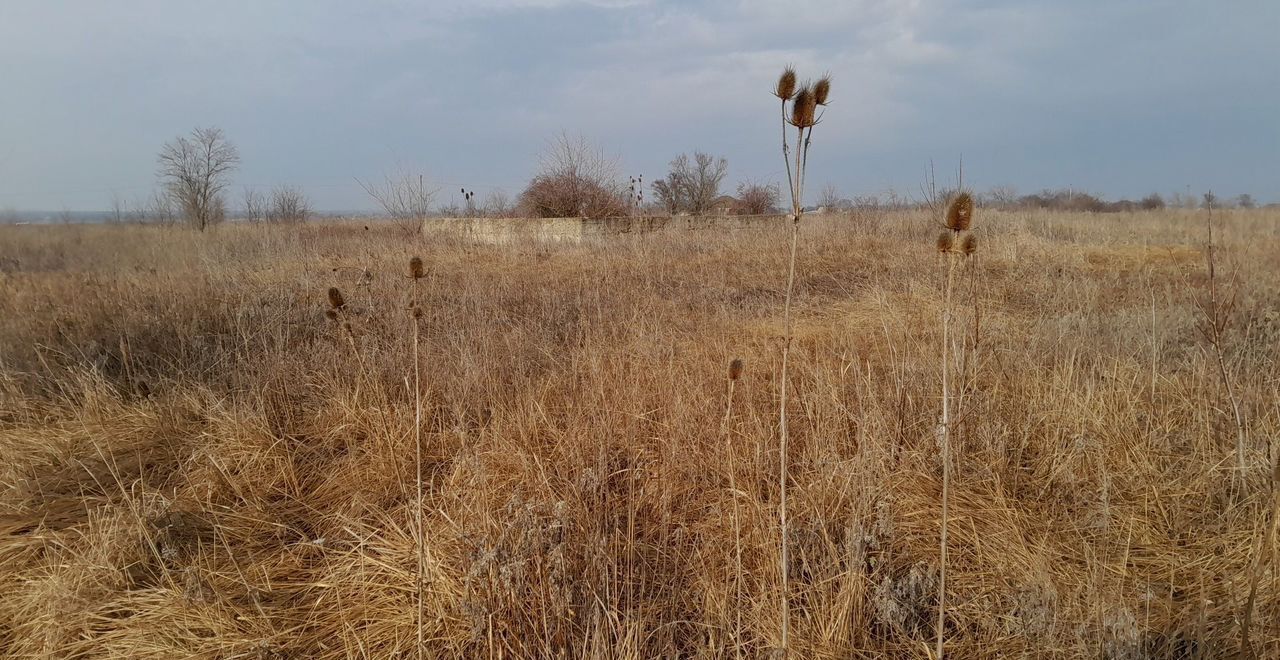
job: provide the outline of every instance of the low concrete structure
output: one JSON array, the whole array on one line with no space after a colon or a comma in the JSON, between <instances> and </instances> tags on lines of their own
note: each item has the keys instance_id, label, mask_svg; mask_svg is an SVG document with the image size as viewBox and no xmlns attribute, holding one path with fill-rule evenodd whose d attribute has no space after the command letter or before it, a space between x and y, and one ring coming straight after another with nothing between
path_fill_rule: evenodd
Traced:
<instances>
[{"instance_id":1,"label":"low concrete structure","mask_svg":"<svg viewBox=\"0 0 1280 660\"><path fill-rule=\"evenodd\" d=\"M659 231L697 231L712 230L726 233L746 229L760 229L779 226L786 220L783 214L740 216L713 215L709 216L633 216L607 218L430 218L423 221L422 233L451 233L479 243L490 244L503 244L523 242L580 243L589 240L625 235L644 234Z\"/></svg>"}]
</instances>

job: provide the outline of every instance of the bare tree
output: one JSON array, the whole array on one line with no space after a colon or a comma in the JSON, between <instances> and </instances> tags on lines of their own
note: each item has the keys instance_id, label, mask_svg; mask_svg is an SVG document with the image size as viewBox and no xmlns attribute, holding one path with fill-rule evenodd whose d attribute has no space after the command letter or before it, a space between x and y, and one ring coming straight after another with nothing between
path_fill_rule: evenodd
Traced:
<instances>
[{"instance_id":1,"label":"bare tree","mask_svg":"<svg viewBox=\"0 0 1280 660\"><path fill-rule=\"evenodd\" d=\"M719 194L719 188L727 174L727 159L722 157L718 158L702 152L695 152L692 161L686 154L681 154L671 161L669 174L665 178L654 183L653 189L658 200L670 213L687 212L693 214L702 214L708 211Z\"/></svg>"},{"instance_id":2,"label":"bare tree","mask_svg":"<svg viewBox=\"0 0 1280 660\"><path fill-rule=\"evenodd\" d=\"M430 214L438 189L430 186L423 175L411 173L401 167L397 173L385 175L383 182L371 182L357 181L369 196L405 231L411 234L420 230L422 220Z\"/></svg>"},{"instance_id":3,"label":"bare tree","mask_svg":"<svg viewBox=\"0 0 1280 660\"><path fill-rule=\"evenodd\" d=\"M760 215L772 213L776 211L780 196L780 187L776 184L766 184L755 182L741 182L737 188L740 212L747 215Z\"/></svg>"},{"instance_id":4,"label":"bare tree","mask_svg":"<svg viewBox=\"0 0 1280 660\"><path fill-rule=\"evenodd\" d=\"M118 224L122 224L128 211L127 204L117 192L113 192L111 199L111 205L109 221Z\"/></svg>"},{"instance_id":5,"label":"bare tree","mask_svg":"<svg viewBox=\"0 0 1280 660\"><path fill-rule=\"evenodd\" d=\"M309 203L304 193L298 187L283 185L275 188L272 192L270 204L267 210L266 219L271 222L278 223L294 223L306 221L311 213Z\"/></svg>"},{"instance_id":6,"label":"bare tree","mask_svg":"<svg viewBox=\"0 0 1280 660\"><path fill-rule=\"evenodd\" d=\"M992 186L985 196L988 203L998 207L1005 208L1012 206L1017 202L1018 198L1017 190L1013 186L1007 185Z\"/></svg>"},{"instance_id":7,"label":"bare tree","mask_svg":"<svg viewBox=\"0 0 1280 660\"><path fill-rule=\"evenodd\" d=\"M146 209L143 214L149 221L168 226L173 224L176 219L173 201L171 197L163 190L154 191L150 200L146 204Z\"/></svg>"},{"instance_id":8,"label":"bare tree","mask_svg":"<svg viewBox=\"0 0 1280 660\"><path fill-rule=\"evenodd\" d=\"M243 206L242 211L243 219L252 223L257 223L265 220L267 209L267 201L263 193L250 186L245 186L243 193Z\"/></svg>"},{"instance_id":9,"label":"bare tree","mask_svg":"<svg viewBox=\"0 0 1280 660\"><path fill-rule=\"evenodd\" d=\"M514 210L507 194L502 189L494 189L485 196L482 206L484 215L491 217L508 217L513 214Z\"/></svg>"},{"instance_id":10,"label":"bare tree","mask_svg":"<svg viewBox=\"0 0 1280 660\"><path fill-rule=\"evenodd\" d=\"M829 211L838 210L842 205L842 199L836 186L832 183L828 183L821 189L817 205Z\"/></svg>"},{"instance_id":11,"label":"bare tree","mask_svg":"<svg viewBox=\"0 0 1280 660\"><path fill-rule=\"evenodd\" d=\"M221 128L195 128L189 136L181 136L164 145L158 157L158 174L175 204L192 225L202 231L225 217L225 204L222 194L229 182L230 175L241 162L236 147L228 141Z\"/></svg>"},{"instance_id":12,"label":"bare tree","mask_svg":"<svg viewBox=\"0 0 1280 660\"><path fill-rule=\"evenodd\" d=\"M607 157L583 137L574 138L562 133L542 155L538 173L520 195L519 205L525 214L536 217L607 217L626 215L628 207L615 160Z\"/></svg>"}]
</instances>

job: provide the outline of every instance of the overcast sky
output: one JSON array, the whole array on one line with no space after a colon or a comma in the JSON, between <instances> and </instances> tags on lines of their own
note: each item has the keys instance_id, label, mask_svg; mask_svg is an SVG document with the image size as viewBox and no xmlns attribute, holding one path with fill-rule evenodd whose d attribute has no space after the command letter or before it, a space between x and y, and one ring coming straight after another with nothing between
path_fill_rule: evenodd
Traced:
<instances>
[{"instance_id":1,"label":"overcast sky","mask_svg":"<svg viewBox=\"0 0 1280 660\"><path fill-rule=\"evenodd\" d=\"M580 1L561 0L373 1L0 0L0 209L105 210L114 193L127 200L145 197L155 185L155 153L164 142L197 126L221 126L242 153L232 203L247 186L299 185L321 210L370 207L356 182L404 166L439 183L445 204L459 187L519 193L548 141L562 131L585 135L620 160L622 173L658 178L675 154L697 149L728 157L731 179L783 180L776 100L768 93L783 64L795 64L802 77L833 74L832 105L815 133L809 166L811 190L833 182L844 195L917 192L930 159L946 179L963 156L966 183L978 188L1009 184L1022 192L1069 186L1115 198L1188 189L1280 201L1280 4L1277 0L867 1L842 0Z\"/></svg>"}]
</instances>

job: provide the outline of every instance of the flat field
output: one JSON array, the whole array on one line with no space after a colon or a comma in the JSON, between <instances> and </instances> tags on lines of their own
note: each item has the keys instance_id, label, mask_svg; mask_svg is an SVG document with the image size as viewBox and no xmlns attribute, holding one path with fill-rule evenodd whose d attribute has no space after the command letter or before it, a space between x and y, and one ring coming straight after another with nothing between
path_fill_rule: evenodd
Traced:
<instances>
[{"instance_id":1,"label":"flat field","mask_svg":"<svg viewBox=\"0 0 1280 660\"><path fill-rule=\"evenodd\" d=\"M733 232L662 232L570 245L472 245L443 233L410 237L385 224L318 224L302 226L223 226L208 232L133 226L0 227L0 654L9 657L140 658L411 658L421 630L426 657L766 658L781 642L778 401L787 228ZM1253 587L1252 644L1262 657L1280 657L1280 549L1262 545L1275 491L1270 465L1280 434L1280 211L1214 212L1216 278L1207 278L1204 211L1098 215L978 211L978 250L956 273L952 444L945 637L948 657L1124 658L1233 656ZM942 478L939 438L944 270L929 217L913 212L806 218L801 235L789 385L788 590L792 658L930 657L937 618ZM329 286L346 298L337 322L326 317ZM417 254L428 272L414 283L407 264ZM732 359L744 359L743 376L728 387ZM421 443L421 545L416 479Z\"/></svg>"}]
</instances>

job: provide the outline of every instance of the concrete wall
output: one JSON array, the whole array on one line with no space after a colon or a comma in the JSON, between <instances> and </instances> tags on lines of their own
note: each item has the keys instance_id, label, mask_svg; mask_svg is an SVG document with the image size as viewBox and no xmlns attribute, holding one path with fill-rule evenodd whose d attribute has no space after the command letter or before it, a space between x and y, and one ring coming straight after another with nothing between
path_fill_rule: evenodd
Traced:
<instances>
[{"instance_id":1,"label":"concrete wall","mask_svg":"<svg viewBox=\"0 0 1280 660\"><path fill-rule=\"evenodd\" d=\"M462 235L466 239L485 244L502 244L524 242L580 243L584 241L612 236L643 234L659 231L691 232L708 230L728 233L736 230L764 228L781 225L785 220L785 215L717 216L635 216L607 218L429 218L423 222L422 233L448 232Z\"/></svg>"}]
</instances>

